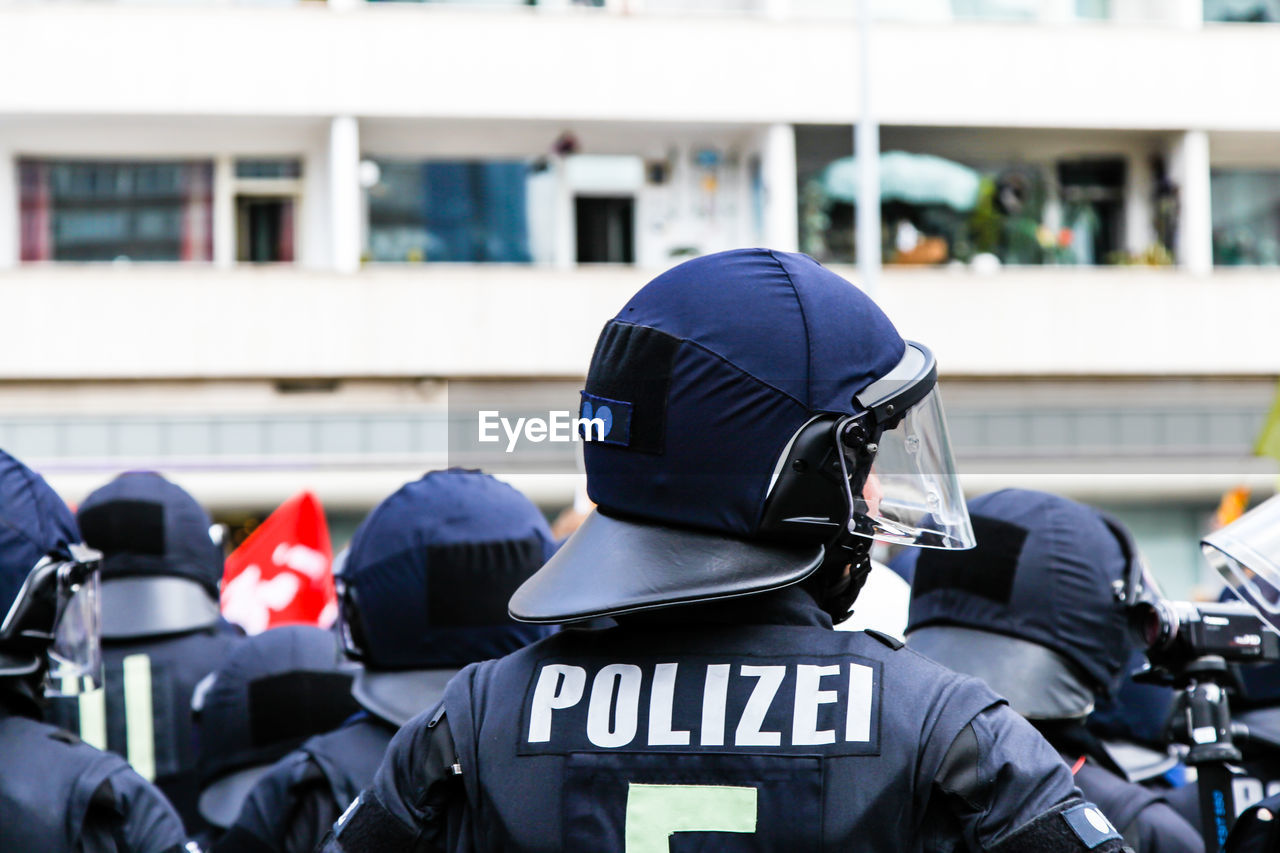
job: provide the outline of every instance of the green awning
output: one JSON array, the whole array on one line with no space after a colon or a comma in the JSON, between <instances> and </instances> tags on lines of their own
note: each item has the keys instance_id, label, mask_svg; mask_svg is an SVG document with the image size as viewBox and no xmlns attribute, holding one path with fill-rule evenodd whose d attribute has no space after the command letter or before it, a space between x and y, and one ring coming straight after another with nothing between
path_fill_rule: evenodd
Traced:
<instances>
[{"instance_id":1,"label":"green awning","mask_svg":"<svg viewBox=\"0 0 1280 853\"><path fill-rule=\"evenodd\" d=\"M978 172L964 165L931 155L893 151L880 154L880 201L898 201L922 205L941 204L959 211L970 211L977 203L980 178ZM832 162L818 176L819 187L828 200L856 204L859 184L856 157L845 157Z\"/></svg>"}]
</instances>

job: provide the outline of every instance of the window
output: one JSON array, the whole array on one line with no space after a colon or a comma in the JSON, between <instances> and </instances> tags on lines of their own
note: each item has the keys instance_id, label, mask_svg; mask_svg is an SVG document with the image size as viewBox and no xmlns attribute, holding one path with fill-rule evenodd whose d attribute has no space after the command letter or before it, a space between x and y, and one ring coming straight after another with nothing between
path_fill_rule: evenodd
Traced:
<instances>
[{"instance_id":1,"label":"window","mask_svg":"<svg viewBox=\"0 0 1280 853\"><path fill-rule=\"evenodd\" d=\"M265 180L286 179L299 179L302 173L301 160L294 158L238 158L235 163L235 175L237 179Z\"/></svg>"},{"instance_id":2,"label":"window","mask_svg":"<svg viewBox=\"0 0 1280 853\"><path fill-rule=\"evenodd\" d=\"M237 195L235 199L237 231L237 260L241 262L263 263L280 262L292 262L294 258L294 200L289 197Z\"/></svg>"},{"instance_id":3,"label":"window","mask_svg":"<svg viewBox=\"0 0 1280 853\"><path fill-rule=\"evenodd\" d=\"M886 265L973 264L976 269L991 269L1003 265L1092 265L1134 263L1161 265L1173 262L1159 226L1157 241L1145 252L1130 252L1126 244L1127 159L1118 155L1053 159L1043 157L1019 163L996 157L966 163L927 153L889 150L880 154L881 257ZM797 134L797 172L800 194L800 233L802 250L825 262L850 263L856 258L855 229L860 174L856 157L830 157L849 142L846 130L836 136L816 127ZM1157 213L1164 202L1156 200Z\"/></svg>"},{"instance_id":4,"label":"window","mask_svg":"<svg viewBox=\"0 0 1280 853\"><path fill-rule=\"evenodd\" d=\"M960 20L1006 21L1036 21L1045 15L1046 5L1040 0L951 0L952 15ZM1081 19L1107 19L1111 17L1110 0L1074 0L1073 9L1075 17Z\"/></svg>"},{"instance_id":5,"label":"window","mask_svg":"<svg viewBox=\"0 0 1280 853\"><path fill-rule=\"evenodd\" d=\"M634 197L606 197L580 196L575 199L576 243L578 263L608 263L629 264L634 263Z\"/></svg>"},{"instance_id":6,"label":"window","mask_svg":"<svg viewBox=\"0 0 1280 853\"><path fill-rule=\"evenodd\" d=\"M233 186L236 216L235 254L237 261L257 263L286 263L295 260L296 214L303 191L301 159L295 158L237 158L234 168L235 178Z\"/></svg>"},{"instance_id":7,"label":"window","mask_svg":"<svg viewBox=\"0 0 1280 853\"><path fill-rule=\"evenodd\" d=\"M24 159L19 160L21 255L23 261L210 261L212 257L212 165L209 161L185 162L146 162Z\"/></svg>"},{"instance_id":8,"label":"window","mask_svg":"<svg viewBox=\"0 0 1280 853\"><path fill-rule=\"evenodd\" d=\"M1221 266L1244 265L1261 265L1272 266L1280 264L1280 170L1213 169L1211 173L1212 238L1214 263Z\"/></svg>"},{"instance_id":9,"label":"window","mask_svg":"<svg viewBox=\"0 0 1280 853\"><path fill-rule=\"evenodd\" d=\"M1280 0L1204 0L1204 20L1211 22L1280 22Z\"/></svg>"},{"instance_id":10,"label":"window","mask_svg":"<svg viewBox=\"0 0 1280 853\"><path fill-rule=\"evenodd\" d=\"M438 161L416 162L376 160L379 175L377 183L368 190L369 225L368 254L373 261L410 262L496 262L527 263L532 261L527 210L530 167L522 161Z\"/></svg>"}]
</instances>

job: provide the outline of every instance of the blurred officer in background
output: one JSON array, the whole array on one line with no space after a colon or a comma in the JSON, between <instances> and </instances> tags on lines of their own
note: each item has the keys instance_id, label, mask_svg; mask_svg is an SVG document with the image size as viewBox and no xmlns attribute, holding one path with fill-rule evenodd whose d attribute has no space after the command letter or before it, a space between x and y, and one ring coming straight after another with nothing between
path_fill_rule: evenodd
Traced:
<instances>
[{"instance_id":1,"label":"blurred officer in background","mask_svg":"<svg viewBox=\"0 0 1280 853\"><path fill-rule=\"evenodd\" d=\"M85 738L125 757L143 777L154 781L176 807L190 832L197 834L206 827L195 806L198 783L195 773L196 754L190 711L194 686L224 660L241 637L219 616L219 588L223 567L222 549L211 539L211 519L185 490L154 472L125 472L89 495L78 509L77 520L88 544L104 554L102 577L103 648L105 663L105 689L82 697L78 703L56 702L55 722Z\"/></svg>"},{"instance_id":2,"label":"blurred officer in background","mask_svg":"<svg viewBox=\"0 0 1280 853\"><path fill-rule=\"evenodd\" d=\"M757 249L714 254L683 263L647 284L604 329L591 362L580 410L594 436L585 446L588 490L599 509L510 600L511 615L538 624L616 617L613 628L563 631L509 656L467 668L451 681L440 708L412 720L395 737L373 784L341 817L325 850L666 850L672 837L680 849L863 850L1116 851L1121 839L1097 809L1081 799L1057 753L980 681L949 672L881 634L832 631L848 614L868 570L871 538L942 548L972 547L972 532L952 465L930 352L904 340L863 293L805 256Z\"/></svg>"},{"instance_id":3,"label":"blurred officer in background","mask_svg":"<svg viewBox=\"0 0 1280 853\"><path fill-rule=\"evenodd\" d=\"M526 497L508 485L478 471L453 469L433 472L402 487L376 507L355 533L342 570L340 625L348 655L364 664L355 681L354 694L364 711L338 730L313 738L282 761L254 788L237 820L214 850L248 853L312 851L341 813L371 781L388 745L400 725L438 702L449 679L465 664L505 655L549 633L545 628L512 622L506 604L515 588L537 570L554 549L552 535L542 514Z\"/></svg>"},{"instance_id":4,"label":"blurred officer in background","mask_svg":"<svg viewBox=\"0 0 1280 853\"><path fill-rule=\"evenodd\" d=\"M1184 784L1185 769L1176 754L1169 748L1171 717L1174 709L1175 691L1171 686L1137 681L1131 675L1143 670L1147 663L1144 651L1135 649L1122 671L1122 682L1110 696L1099 696L1096 709L1087 720L1087 726L1101 741L1107 752L1123 770L1128 780L1172 793L1168 788Z\"/></svg>"},{"instance_id":5,"label":"blurred officer in background","mask_svg":"<svg viewBox=\"0 0 1280 853\"><path fill-rule=\"evenodd\" d=\"M1275 630L1280 630L1280 497L1273 497L1224 527L1211 533L1201 541L1202 550L1208 561L1221 575L1235 595L1248 604ZM1280 794L1267 790L1268 796L1243 812L1231 831L1224 849L1228 853L1268 853L1280 849ZM1276 664L1255 667L1241 667L1247 673L1252 669L1252 677L1245 679L1245 695L1259 702L1274 695ZM1273 716L1264 711L1245 724L1251 728L1276 724ZM1237 700L1233 697L1232 711L1237 711Z\"/></svg>"},{"instance_id":6,"label":"blurred officer in background","mask_svg":"<svg viewBox=\"0 0 1280 853\"><path fill-rule=\"evenodd\" d=\"M66 732L41 722L46 680L70 690L89 686L100 670L97 588L100 554L84 547L69 509L39 476L0 450L0 615L0 725L0 851L51 853L108 851L142 853L180 850L185 840L181 821L165 798L117 756L94 749Z\"/></svg>"},{"instance_id":7,"label":"blurred officer in background","mask_svg":"<svg viewBox=\"0 0 1280 853\"><path fill-rule=\"evenodd\" d=\"M1201 837L1158 793L1127 781L1123 770L1104 746L1083 724L1099 698L1113 694L1136 648L1129 626L1129 608L1143 586L1143 566L1128 531L1096 510L1056 495L1011 488L977 498L970 505L978 547L968 552L926 551L916 560L907 643L912 648L956 671L979 677L1040 731L1072 768L1079 788L1118 826L1135 853L1188 853L1205 850Z\"/></svg>"},{"instance_id":8,"label":"blurred officer in background","mask_svg":"<svg viewBox=\"0 0 1280 853\"><path fill-rule=\"evenodd\" d=\"M197 804L202 818L215 828L210 837L232 824L250 791L278 760L291 752L311 736L333 729L360 709L351 697L352 669L344 661L337 638L331 631L301 625L275 628L241 641L225 661L197 687L191 709L197 728L199 747L197 770L201 785Z\"/></svg>"}]
</instances>

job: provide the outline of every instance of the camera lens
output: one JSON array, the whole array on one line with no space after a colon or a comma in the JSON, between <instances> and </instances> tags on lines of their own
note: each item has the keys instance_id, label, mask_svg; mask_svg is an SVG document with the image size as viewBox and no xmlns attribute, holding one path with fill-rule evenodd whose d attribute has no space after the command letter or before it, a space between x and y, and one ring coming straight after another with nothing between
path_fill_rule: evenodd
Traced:
<instances>
[{"instance_id":1,"label":"camera lens","mask_svg":"<svg viewBox=\"0 0 1280 853\"><path fill-rule=\"evenodd\" d=\"M1166 601L1142 603L1135 607L1131 619L1131 627L1143 645L1148 649L1157 650L1166 648L1177 634L1178 621L1175 615L1168 609Z\"/></svg>"},{"instance_id":2,"label":"camera lens","mask_svg":"<svg viewBox=\"0 0 1280 853\"><path fill-rule=\"evenodd\" d=\"M1143 616L1142 632L1144 643L1149 647L1155 647L1159 644L1164 634L1161 615L1157 608L1151 606Z\"/></svg>"}]
</instances>

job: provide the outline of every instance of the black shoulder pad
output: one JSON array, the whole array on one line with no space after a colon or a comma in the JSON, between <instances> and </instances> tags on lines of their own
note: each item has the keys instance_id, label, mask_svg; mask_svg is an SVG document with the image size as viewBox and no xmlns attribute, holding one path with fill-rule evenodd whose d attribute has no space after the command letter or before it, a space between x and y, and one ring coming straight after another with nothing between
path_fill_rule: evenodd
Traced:
<instances>
[{"instance_id":1,"label":"black shoulder pad","mask_svg":"<svg viewBox=\"0 0 1280 853\"><path fill-rule=\"evenodd\" d=\"M1123 853L1134 853L1124 843L1122 837L1098 807L1090 803L1074 799L1052 809L1020 827L991 849L991 853Z\"/></svg>"},{"instance_id":2,"label":"black shoulder pad","mask_svg":"<svg viewBox=\"0 0 1280 853\"><path fill-rule=\"evenodd\" d=\"M873 629L864 629L865 633L874 638L892 650L896 651L903 648L904 644L901 640L877 630Z\"/></svg>"}]
</instances>

